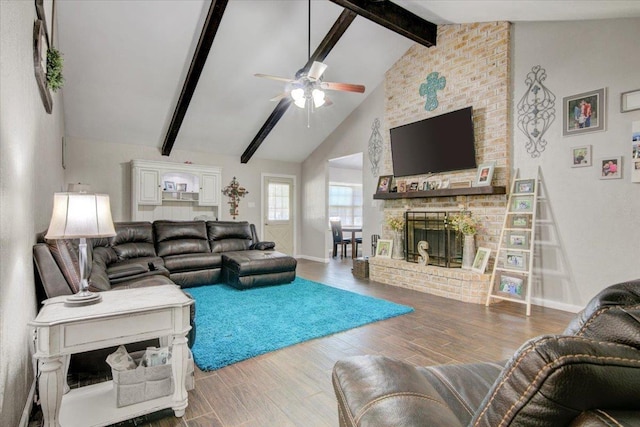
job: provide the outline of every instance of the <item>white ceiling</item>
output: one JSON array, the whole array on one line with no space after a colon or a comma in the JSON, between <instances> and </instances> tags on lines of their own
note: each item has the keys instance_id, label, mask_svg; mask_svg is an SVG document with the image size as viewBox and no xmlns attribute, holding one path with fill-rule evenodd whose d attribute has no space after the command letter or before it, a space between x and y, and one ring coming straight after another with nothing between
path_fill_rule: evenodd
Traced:
<instances>
[{"instance_id":1,"label":"white ceiling","mask_svg":"<svg viewBox=\"0 0 640 427\"><path fill-rule=\"evenodd\" d=\"M57 0L56 5L58 46L64 56L64 85L65 132L67 137L102 142L114 142L161 147L210 4L206 0L124 1L101 0L85 1ZM282 92L284 83L253 77L254 72L290 77L307 61L307 2L303 0L230 0L190 106L173 149L212 152L239 157L252 140L275 106L269 99ZM333 105L319 109L312 115L309 129L305 111L292 106L265 140L253 157L299 162L303 160L383 81L384 73L414 43L361 17L357 17L324 62L329 66L323 77L328 81L365 84L366 94L329 92ZM397 4L436 24L506 20L529 21L609 18L640 16L640 1L550 1L396 0ZM317 46L343 9L327 0L312 0L311 51Z\"/></svg>"}]
</instances>

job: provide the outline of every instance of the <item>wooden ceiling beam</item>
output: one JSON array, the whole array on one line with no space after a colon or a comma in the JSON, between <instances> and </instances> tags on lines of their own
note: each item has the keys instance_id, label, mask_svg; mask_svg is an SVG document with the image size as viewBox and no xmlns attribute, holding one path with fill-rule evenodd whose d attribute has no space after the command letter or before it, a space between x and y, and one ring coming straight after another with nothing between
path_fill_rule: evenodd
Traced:
<instances>
[{"instance_id":1,"label":"wooden ceiling beam","mask_svg":"<svg viewBox=\"0 0 640 427\"><path fill-rule=\"evenodd\" d=\"M332 27L306 63L303 68L304 71L308 71L315 60L322 63L356 17L357 14L349 10L345 9L338 18ZM291 105L292 101L290 97L286 97L280 101L252 141L241 156L241 163L247 163Z\"/></svg>"},{"instance_id":2,"label":"wooden ceiling beam","mask_svg":"<svg viewBox=\"0 0 640 427\"><path fill-rule=\"evenodd\" d=\"M210 7L197 45L185 81L162 146L162 155L169 156L171 152L181 126L196 88L198 82L206 62L207 58L227 5L228 0L211 0Z\"/></svg>"},{"instance_id":3,"label":"wooden ceiling beam","mask_svg":"<svg viewBox=\"0 0 640 427\"><path fill-rule=\"evenodd\" d=\"M370 20L386 28L427 47L436 46L437 25L425 20L405 9L388 0L329 0L338 5L350 10L365 18Z\"/></svg>"}]
</instances>

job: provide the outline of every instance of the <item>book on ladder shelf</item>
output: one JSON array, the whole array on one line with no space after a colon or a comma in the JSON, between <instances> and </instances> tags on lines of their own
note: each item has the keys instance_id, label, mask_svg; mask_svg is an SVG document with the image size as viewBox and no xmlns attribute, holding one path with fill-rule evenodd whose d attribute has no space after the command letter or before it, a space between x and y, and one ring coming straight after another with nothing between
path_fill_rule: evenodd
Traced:
<instances>
[{"instance_id":1,"label":"book on ladder shelf","mask_svg":"<svg viewBox=\"0 0 640 427\"><path fill-rule=\"evenodd\" d=\"M526 315L529 316L531 311L531 290L536 217L540 178L539 168L535 178L521 179L517 170L512 182L505 214L488 291L486 305L488 306L492 298L526 304Z\"/></svg>"}]
</instances>

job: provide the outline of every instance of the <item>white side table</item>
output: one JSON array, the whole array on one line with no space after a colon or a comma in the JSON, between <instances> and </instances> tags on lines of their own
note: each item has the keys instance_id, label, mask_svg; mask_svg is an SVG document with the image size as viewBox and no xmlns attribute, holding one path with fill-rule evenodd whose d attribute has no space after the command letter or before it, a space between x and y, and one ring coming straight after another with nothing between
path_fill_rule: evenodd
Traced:
<instances>
[{"instance_id":1,"label":"white side table","mask_svg":"<svg viewBox=\"0 0 640 427\"><path fill-rule=\"evenodd\" d=\"M186 335L190 329L190 305L194 302L174 284L134 289L118 290L101 293L103 300L98 304L82 307L67 307L63 304L67 296L48 299L37 316L29 325L34 328L36 354L40 373L39 388L45 427L74 426L83 427L108 425L170 407L178 418L183 416L189 401L185 386L188 351ZM112 381L105 382L75 389L63 395L63 389L66 384L64 365L66 360L71 354L160 337L172 345L172 372L175 392L171 395L119 408L116 407Z\"/></svg>"}]
</instances>

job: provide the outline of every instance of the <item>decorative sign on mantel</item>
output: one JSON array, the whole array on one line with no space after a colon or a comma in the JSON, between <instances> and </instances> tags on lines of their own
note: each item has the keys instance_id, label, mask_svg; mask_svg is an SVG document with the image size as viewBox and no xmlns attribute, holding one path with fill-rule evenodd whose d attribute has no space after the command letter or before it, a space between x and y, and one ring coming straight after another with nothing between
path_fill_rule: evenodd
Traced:
<instances>
[{"instance_id":1,"label":"decorative sign on mantel","mask_svg":"<svg viewBox=\"0 0 640 427\"><path fill-rule=\"evenodd\" d=\"M245 188L240 185L235 176L234 176L232 180L229 185L225 187L222 191L223 195L229 197L230 213L235 221L237 215L239 215L238 211L238 207L239 199L243 197L249 193Z\"/></svg>"}]
</instances>

